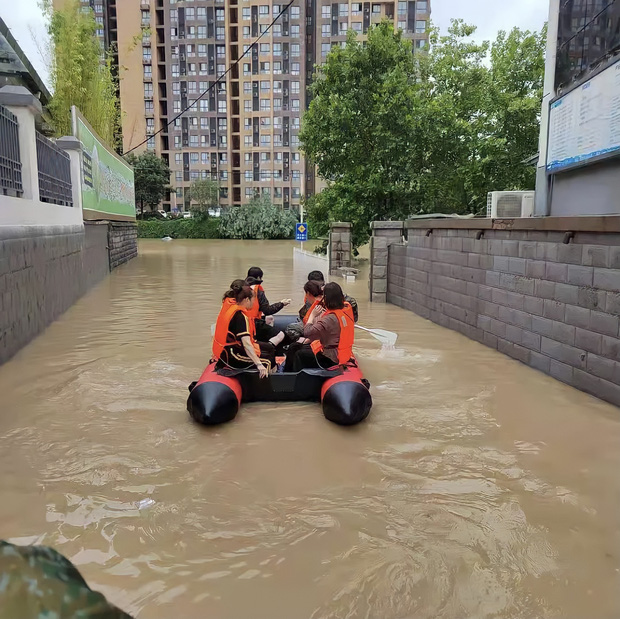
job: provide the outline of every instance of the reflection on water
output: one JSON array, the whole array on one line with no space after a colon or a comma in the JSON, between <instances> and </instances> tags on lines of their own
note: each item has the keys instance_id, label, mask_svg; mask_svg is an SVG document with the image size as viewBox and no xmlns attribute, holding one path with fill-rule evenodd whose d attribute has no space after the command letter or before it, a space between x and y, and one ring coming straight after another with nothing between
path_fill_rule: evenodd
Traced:
<instances>
[{"instance_id":1,"label":"reflection on water","mask_svg":"<svg viewBox=\"0 0 620 619\"><path fill-rule=\"evenodd\" d=\"M0 537L52 545L76 562L92 586L141 619L172 617L233 619L350 618L605 618L619 617L620 433L617 410L397 307L368 304L365 277L346 289L358 298L362 325L399 333L395 350L385 350L369 335L356 331L358 357L373 387L374 408L367 423L346 430L325 421L317 404L247 404L233 423L209 430L191 423L184 409L188 383L197 378L209 358L210 332L226 284L257 262L266 272L265 287L272 302L289 296L300 306L303 274L292 271L290 243L143 242L140 257L111 275L0 371L0 466L3 472Z\"/></svg>"}]
</instances>

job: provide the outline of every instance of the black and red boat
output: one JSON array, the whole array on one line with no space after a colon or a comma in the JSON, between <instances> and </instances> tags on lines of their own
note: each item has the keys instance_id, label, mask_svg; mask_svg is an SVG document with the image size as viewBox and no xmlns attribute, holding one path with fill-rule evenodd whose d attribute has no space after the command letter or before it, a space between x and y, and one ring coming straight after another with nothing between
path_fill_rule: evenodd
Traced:
<instances>
[{"instance_id":1,"label":"black and red boat","mask_svg":"<svg viewBox=\"0 0 620 619\"><path fill-rule=\"evenodd\" d=\"M209 364L198 381L190 386L187 409L194 420L205 425L214 425L228 422L235 418L242 402L314 401L322 403L323 413L326 419L341 425L354 425L364 420L369 414L372 404L368 381L364 379L354 357L348 364L329 369L305 369L297 373L275 373L261 380L256 370L216 369L214 361ZM282 323L286 317L281 316L277 323ZM293 321L295 317L290 317L289 322Z\"/></svg>"}]
</instances>

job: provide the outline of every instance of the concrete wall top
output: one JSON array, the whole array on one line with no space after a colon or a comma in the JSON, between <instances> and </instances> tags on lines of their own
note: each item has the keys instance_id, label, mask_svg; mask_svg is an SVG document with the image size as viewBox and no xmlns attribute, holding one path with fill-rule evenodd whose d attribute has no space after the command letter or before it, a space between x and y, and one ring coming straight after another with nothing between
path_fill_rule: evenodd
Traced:
<instances>
[{"instance_id":1,"label":"concrete wall top","mask_svg":"<svg viewBox=\"0 0 620 619\"><path fill-rule=\"evenodd\" d=\"M330 225L331 228L351 228L352 226L353 225L349 222L332 222Z\"/></svg>"},{"instance_id":2,"label":"concrete wall top","mask_svg":"<svg viewBox=\"0 0 620 619\"><path fill-rule=\"evenodd\" d=\"M607 216L542 217L538 218L495 219L485 218L455 219L417 220L406 220L405 229L459 229L482 230L488 229L499 230L521 230L570 232L605 232L616 233L620 232L620 216L611 215Z\"/></svg>"},{"instance_id":3,"label":"concrete wall top","mask_svg":"<svg viewBox=\"0 0 620 619\"><path fill-rule=\"evenodd\" d=\"M388 229L403 229L404 221L372 221L371 224L371 230Z\"/></svg>"}]
</instances>

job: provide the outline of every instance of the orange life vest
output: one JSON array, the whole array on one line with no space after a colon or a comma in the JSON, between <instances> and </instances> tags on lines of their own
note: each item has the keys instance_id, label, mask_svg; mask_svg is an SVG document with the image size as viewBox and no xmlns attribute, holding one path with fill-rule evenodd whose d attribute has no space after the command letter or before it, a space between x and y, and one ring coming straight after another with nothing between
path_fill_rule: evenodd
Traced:
<instances>
[{"instance_id":1,"label":"orange life vest","mask_svg":"<svg viewBox=\"0 0 620 619\"><path fill-rule=\"evenodd\" d=\"M245 313L253 320L250 322L254 323L254 320L262 318L262 313L260 310L259 306L258 291L265 291L260 284L256 284L251 287L254 293L252 308Z\"/></svg>"},{"instance_id":2,"label":"orange life vest","mask_svg":"<svg viewBox=\"0 0 620 619\"><path fill-rule=\"evenodd\" d=\"M354 319L351 305L346 301L343 309L328 310L322 315L334 314L337 316L340 327L340 336L337 351L339 365L344 365L353 357L354 329ZM315 340L311 342L311 348L315 354L323 351L323 346L319 340Z\"/></svg>"},{"instance_id":3,"label":"orange life vest","mask_svg":"<svg viewBox=\"0 0 620 619\"><path fill-rule=\"evenodd\" d=\"M310 315L310 314L320 302L320 299L316 299L312 304L304 316L302 320L303 324L307 324L308 319Z\"/></svg>"},{"instance_id":4,"label":"orange life vest","mask_svg":"<svg viewBox=\"0 0 620 619\"><path fill-rule=\"evenodd\" d=\"M220 312L217 318L212 350L214 359L219 359L223 351L227 345L235 344L242 345L230 331L229 328L230 322L238 310L247 315L246 311L241 309L233 298L226 298L223 302ZM255 329L254 320L248 320L250 337L254 349L257 355L260 356L260 347L255 341ZM228 335L232 336L233 341L228 341Z\"/></svg>"}]
</instances>

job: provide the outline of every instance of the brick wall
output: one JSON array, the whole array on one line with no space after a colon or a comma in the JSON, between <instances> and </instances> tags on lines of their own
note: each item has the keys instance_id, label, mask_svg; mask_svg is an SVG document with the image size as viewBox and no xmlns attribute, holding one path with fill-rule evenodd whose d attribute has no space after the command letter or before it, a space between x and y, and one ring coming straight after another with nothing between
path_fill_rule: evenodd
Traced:
<instances>
[{"instance_id":1,"label":"brick wall","mask_svg":"<svg viewBox=\"0 0 620 619\"><path fill-rule=\"evenodd\" d=\"M114 269L137 256L137 226L135 222L109 222L108 235L109 257L109 263L110 271Z\"/></svg>"},{"instance_id":2,"label":"brick wall","mask_svg":"<svg viewBox=\"0 0 620 619\"><path fill-rule=\"evenodd\" d=\"M409 227L407 244L393 244L389 246L387 300L496 349L560 380L620 406L620 233L576 231L572 237L563 231L441 228L431 228L433 222L425 222L425 228Z\"/></svg>"},{"instance_id":3,"label":"brick wall","mask_svg":"<svg viewBox=\"0 0 620 619\"><path fill-rule=\"evenodd\" d=\"M114 268L137 255L136 225L131 223L87 222L82 226L0 226L0 364L10 358L65 311L90 288L101 280Z\"/></svg>"}]
</instances>

